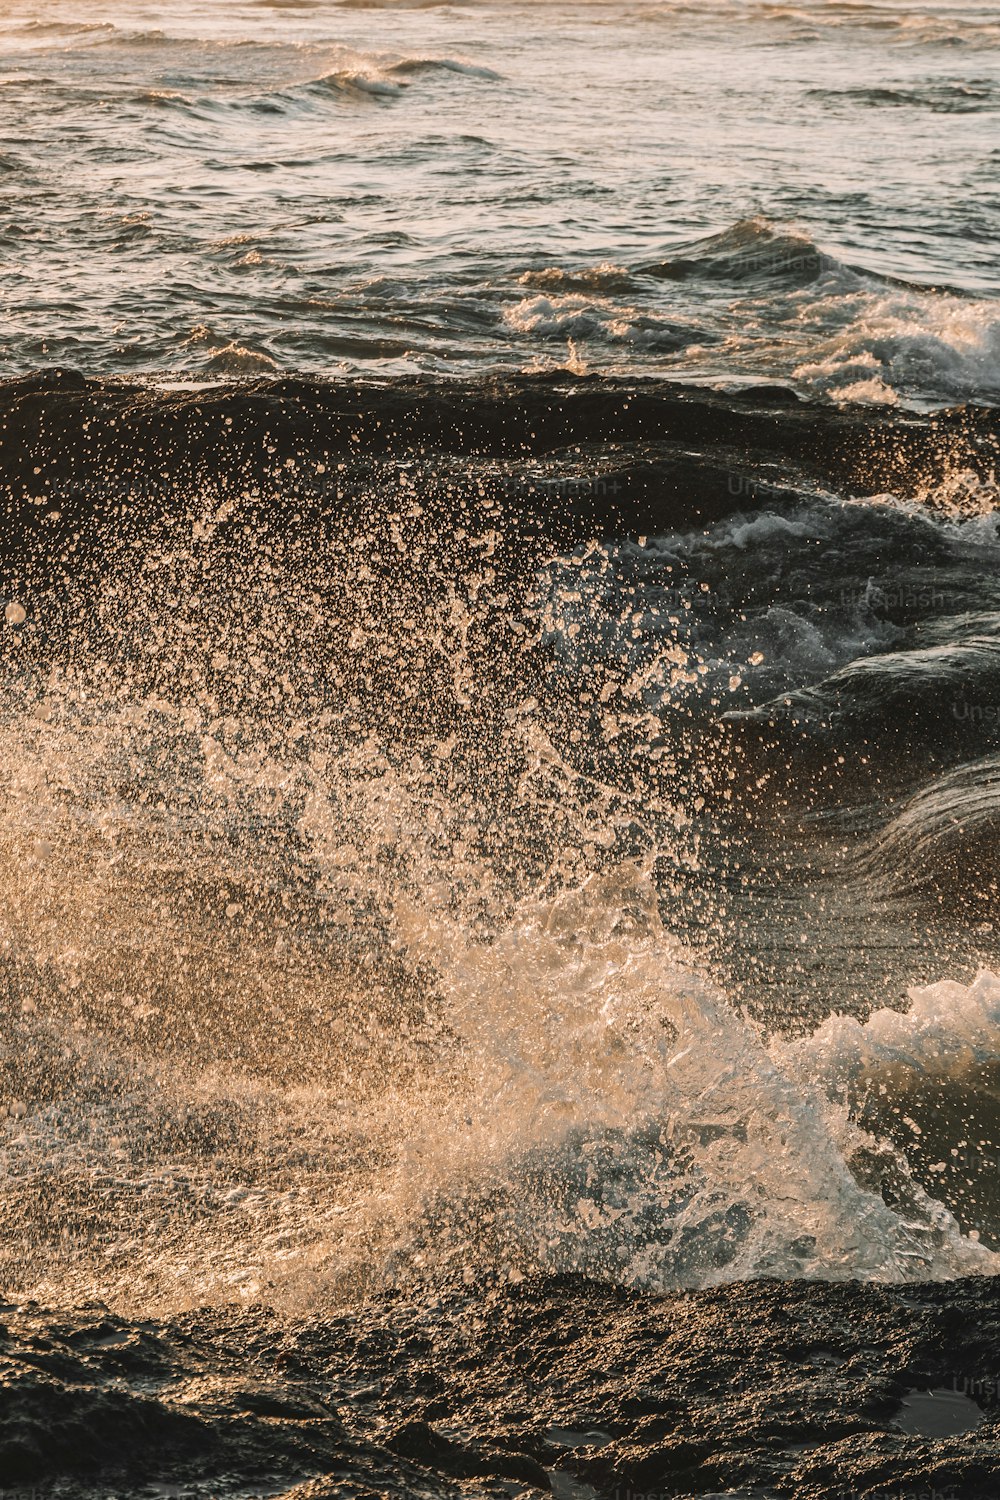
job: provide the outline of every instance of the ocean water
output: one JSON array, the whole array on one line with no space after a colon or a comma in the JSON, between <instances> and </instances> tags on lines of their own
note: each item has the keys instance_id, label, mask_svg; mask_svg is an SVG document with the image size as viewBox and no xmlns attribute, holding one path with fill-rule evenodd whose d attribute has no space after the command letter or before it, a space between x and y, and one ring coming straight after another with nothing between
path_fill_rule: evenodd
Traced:
<instances>
[{"instance_id":1,"label":"ocean water","mask_svg":"<svg viewBox=\"0 0 1000 1500\"><path fill-rule=\"evenodd\" d=\"M13 1304L99 1305L183 1339L190 1308L269 1305L278 1322L401 1299L500 1289L576 1272L640 1298L758 1281L916 1284L1000 1269L1000 525L998 521L1000 17L988 5L853 3L234 4L47 2L0 15L3 549L0 553L0 1285ZM33 1483L79 1478L41 1445L18 1471ZM191 1495L265 1493L183 1473ZM314 1472L300 1454L279 1464L281 1484Z\"/></svg>"},{"instance_id":2,"label":"ocean water","mask_svg":"<svg viewBox=\"0 0 1000 1500\"><path fill-rule=\"evenodd\" d=\"M454 373L557 368L729 381L777 378L834 398L930 405L995 398L1000 390L996 260L1000 22L992 5L703 0L699 3L532 4L134 3L96 0L13 1L0 16L0 169L4 188L2 354L10 372L48 363L175 377L296 372Z\"/></svg>"}]
</instances>

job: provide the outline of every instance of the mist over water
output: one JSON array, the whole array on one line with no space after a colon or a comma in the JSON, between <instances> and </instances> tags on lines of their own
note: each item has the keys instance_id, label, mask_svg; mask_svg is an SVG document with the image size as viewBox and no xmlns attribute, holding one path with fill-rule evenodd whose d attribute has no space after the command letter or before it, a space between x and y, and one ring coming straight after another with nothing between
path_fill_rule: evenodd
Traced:
<instances>
[{"instance_id":1,"label":"mist over water","mask_svg":"<svg viewBox=\"0 0 1000 1500\"><path fill-rule=\"evenodd\" d=\"M8 5L0 22L0 166L6 197L0 236L7 268L2 353L11 372L47 363L198 378L285 372L461 373L542 368L655 373L731 382L779 378L839 400L932 405L997 397L999 350L995 245L1000 31L991 6L806 3L431 5L116 4L52 0L42 8Z\"/></svg>"}]
</instances>

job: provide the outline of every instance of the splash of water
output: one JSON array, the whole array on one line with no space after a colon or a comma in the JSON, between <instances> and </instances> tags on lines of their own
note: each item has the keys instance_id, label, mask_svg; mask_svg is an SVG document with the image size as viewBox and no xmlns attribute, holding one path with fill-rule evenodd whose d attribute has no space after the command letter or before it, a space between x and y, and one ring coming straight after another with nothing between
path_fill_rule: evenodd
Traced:
<instances>
[{"instance_id":1,"label":"splash of water","mask_svg":"<svg viewBox=\"0 0 1000 1500\"><path fill-rule=\"evenodd\" d=\"M380 1278L510 1276L565 1267L651 1289L766 1274L910 1278L993 1268L993 1258L909 1178L904 1160L863 1131L845 1103L733 1008L671 929L671 882L701 873L697 811L726 770L699 761L690 716L665 717L662 704L706 675L670 597L655 653L584 650L578 614L607 610L606 643L638 631L633 585L616 580L612 555L598 550L519 577L485 506L446 539L410 478L394 472L365 521L349 531L255 531L258 496L206 497L141 535L109 534L97 568L26 588L8 628L0 823L5 1030L0 1069L9 1193L2 1263L8 1285L52 1297L94 1293L123 1304L177 1306L211 1297L340 1296Z\"/></svg>"}]
</instances>

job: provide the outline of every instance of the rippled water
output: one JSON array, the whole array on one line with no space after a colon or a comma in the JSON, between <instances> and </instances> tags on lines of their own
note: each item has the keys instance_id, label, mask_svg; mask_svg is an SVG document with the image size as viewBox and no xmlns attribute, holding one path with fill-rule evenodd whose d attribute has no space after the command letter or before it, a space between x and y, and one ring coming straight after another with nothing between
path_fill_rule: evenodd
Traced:
<instances>
[{"instance_id":1,"label":"rippled water","mask_svg":"<svg viewBox=\"0 0 1000 1500\"><path fill-rule=\"evenodd\" d=\"M837 397L936 404L1000 394L997 117L1000 104L1000 24L993 6L957 3L798 3L442 5L119 3L49 0L42 7L11 4L0 18L0 171L2 175L3 357L9 371L51 362L162 375L352 370L465 372L504 367L666 372L731 381L776 376Z\"/></svg>"}]
</instances>

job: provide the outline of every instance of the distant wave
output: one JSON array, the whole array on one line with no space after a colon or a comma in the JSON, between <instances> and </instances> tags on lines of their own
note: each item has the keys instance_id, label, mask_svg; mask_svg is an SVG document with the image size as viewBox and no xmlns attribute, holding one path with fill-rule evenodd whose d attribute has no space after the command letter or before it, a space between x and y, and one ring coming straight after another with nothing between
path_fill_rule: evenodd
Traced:
<instances>
[{"instance_id":1,"label":"distant wave","mask_svg":"<svg viewBox=\"0 0 1000 1500\"><path fill-rule=\"evenodd\" d=\"M396 98L409 86L410 79L439 74L454 74L486 81L498 80L500 76L491 69L451 58L436 58L414 57L392 62L371 62L358 67L348 67L331 71L307 86L311 90L324 89L346 94L357 94L379 98Z\"/></svg>"},{"instance_id":2,"label":"distant wave","mask_svg":"<svg viewBox=\"0 0 1000 1500\"><path fill-rule=\"evenodd\" d=\"M110 22L106 21L89 23L81 21L65 22L36 20L24 23L14 28L15 34L34 36L68 36L93 33L116 33L118 29Z\"/></svg>"},{"instance_id":3,"label":"distant wave","mask_svg":"<svg viewBox=\"0 0 1000 1500\"><path fill-rule=\"evenodd\" d=\"M814 238L803 230L788 229L762 218L740 220L722 231L678 246L676 252L664 259L641 265L641 273L663 281L719 281L760 288L805 286L828 274L849 278L851 286L859 276L867 282L921 289L911 281L878 273L865 266L822 251Z\"/></svg>"},{"instance_id":4,"label":"distant wave","mask_svg":"<svg viewBox=\"0 0 1000 1500\"><path fill-rule=\"evenodd\" d=\"M488 68L456 57L395 57L376 53L366 54L340 48L339 65L328 69L317 76L287 79L265 88L253 88L251 81L211 90L195 77L187 89L159 85L137 91L131 98L137 104L158 109L176 109L205 119L221 112L245 112L259 114L289 114L339 95L345 99L392 100L400 98L416 79L453 75L483 81L495 81L501 76ZM303 62L293 53L284 67L290 75L295 64Z\"/></svg>"},{"instance_id":5,"label":"distant wave","mask_svg":"<svg viewBox=\"0 0 1000 1500\"><path fill-rule=\"evenodd\" d=\"M405 76L439 72L450 72L490 81L499 81L503 75L490 68L455 58L414 57L404 59L386 66L385 71L393 76L400 75Z\"/></svg>"},{"instance_id":6,"label":"distant wave","mask_svg":"<svg viewBox=\"0 0 1000 1500\"><path fill-rule=\"evenodd\" d=\"M779 231L764 220L742 220L720 233L691 242L667 258L640 267L645 274L665 280L682 281L693 279L728 280L738 282L800 284L814 280L825 270L838 264L832 258L820 252L815 243L805 235Z\"/></svg>"},{"instance_id":7,"label":"distant wave","mask_svg":"<svg viewBox=\"0 0 1000 1500\"><path fill-rule=\"evenodd\" d=\"M503 76L489 67L461 57L424 55L399 56L387 51L359 52L347 47L328 44L320 46L294 41L277 44L250 37L219 37L208 39L171 34L161 29L131 30L108 23L45 23L35 22L21 29L31 35L78 38L93 46L174 50L201 56L239 52L254 53L266 58L287 54L289 65L307 58L318 50L339 53L345 60L345 66L332 68L317 78L289 81L289 87L319 85L368 87L374 92L379 84L394 82L396 93L412 77L444 73L497 82Z\"/></svg>"},{"instance_id":8,"label":"distant wave","mask_svg":"<svg viewBox=\"0 0 1000 1500\"><path fill-rule=\"evenodd\" d=\"M635 289L635 279L632 273L621 266L605 263L600 265L572 270L552 266L524 272L519 279L521 284L551 294L626 293Z\"/></svg>"},{"instance_id":9,"label":"distant wave","mask_svg":"<svg viewBox=\"0 0 1000 1500\"><path fill-rule=\"evenodd\" d=\"M809 97L832 103L840 101L852 108L858 105L874 107L917 108L943 113L975 113L996 108L998 97L997 86L991 79L971 82L938 81L919 88L899 86L869 87L853 87L841 89L813 89L808 92Z\"/></svg>"},{"instance_id":10,"label":"distant wave","mask_svg":"<svg viewBox=\"0 0 1000 1500\"><path fill-rule=\"evenodd\" d=\"M820 40L842 31L878 32L880 41L895 43L903 47L992 48L1000 39L1000 23L986 12L966 14L908 11L881 4L817 4L741 3L737 0L715 0L710 7L685 0L630 3L624 8L607 0L545 0L541 9L588 16L596 22L604 15L617 26L661 21L673 25L681 21L696 27L766 30L792 42ZM16 34L45 44L45 39L104 32L106 43L124 42L133 45L164 40L163 33L155 30L130 32L109 22L75 22L31 21L10 28ZM445 9L451 0L335 0L334 9L400 11ZM257 0L261 10L315 13L318 7L309 0ZM470 0L470 6L488 11L510 9L509 0Z\"/></svg>"},{"instance_id":11,"label":"distant wave","mask_svg":"<svg viewBox=\"0 0 1000 1500\"><path fill-rule=\"evenodd\" d=\"M838 29L874 30L883 33L887 39L915 45L938 46L991 46L1000 38L1000 24L993 20L976 16L909 11L874 3L791 5L777 3L744 8L744 16L760 22L781 23L818 34Z\"/></svg>"}]
</instances>

